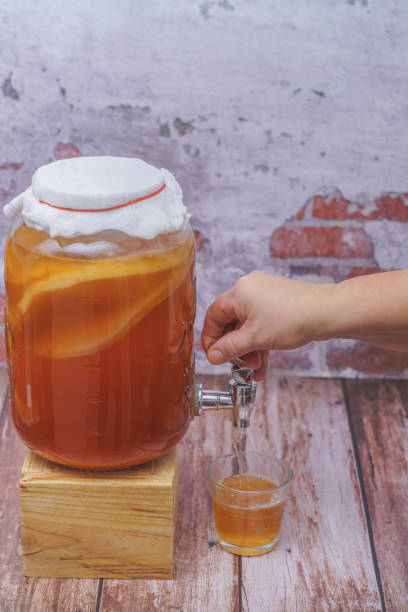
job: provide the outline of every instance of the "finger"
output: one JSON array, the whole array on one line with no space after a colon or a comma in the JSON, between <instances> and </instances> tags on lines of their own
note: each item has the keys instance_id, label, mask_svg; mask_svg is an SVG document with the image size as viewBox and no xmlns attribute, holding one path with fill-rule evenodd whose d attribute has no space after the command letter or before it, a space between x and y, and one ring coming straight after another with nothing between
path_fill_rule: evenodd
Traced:
<instances>
[{"instance_id":1,"label":"finger","mask_svg":"<svg viewBox=\"0 0 408 612\"><path fill-rule=\"evenodd\" d=\"M261 353L262 359L262 363L260 368L255 371L254 376L254 377L257 382L263 380L266 374L268 369L269 355L270 350L262 350Z\"/></svg>"},{"instance_id":2,"label":"finger","mask_svg":"<svg viewBox=\"0 0 408 612\"><path fill-rule=\"evenodd\" d=\"M253 338L248 325L244 324L243 326L224 335L212 345L207 354L209 361L215 365L224 363L233 359L252 352L258 348L253 345Z\"/></svg>"},{"instance_id":3,"label":"finger","mask_svg":"<svg viewBox=\"0 0 408 612\"><path fill-rule=\"evenodd\" d=\"M260 350L256 350L246 354L242 356L244 360L249 366L251 368L255 371L261 368L263 362L262 359L262 353Z\"/></svg>"},{"instance_id":4,"label":"finger","mask_svg":"<svg viewBox=\"0 0 408 612\"><path fill-rule=\"evenodd\" d=\"M212 345L225 334L228 329L234 328L237 321L237 319L233 303L229 296L228 291L216 299L207 310L202 330L201 339L204 350L207 352Z\"/></svg>"}]
</instances>

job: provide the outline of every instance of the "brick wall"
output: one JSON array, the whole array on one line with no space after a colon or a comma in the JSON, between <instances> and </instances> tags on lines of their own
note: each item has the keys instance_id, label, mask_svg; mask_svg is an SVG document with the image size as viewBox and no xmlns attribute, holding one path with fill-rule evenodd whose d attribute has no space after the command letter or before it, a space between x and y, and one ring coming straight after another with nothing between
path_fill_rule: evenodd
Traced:
<instances>
[{"instance_id":1,"label":"brick wall","mask_svg":"<svg viewBox=\"0 0 408 612\"><path fill-rule=\"evenodd\" d=\"M384 271L391 268L382 267L378 261L377 252L383 250L383 236L388 227L395 239L387 246L400 252L408 227L408 194L384 194L369 202L353 202L344 198L337 189L324 195L316 195L307 201L296 213L271 233L269 241L269 261L263 266L268 272L291 278L315 282L336 282L356 276ZM270 358L270 368L277 372L290 375L333 376L353 377L357 376L408 377L408 354L370 346L361 342L335 339L322 343L312 343L299 349L290 351L274 351ZM9 180L10 189L4 188L0 194L0 204L6 202L14 192L12 175L20 170L21 164L11 161L0 164L0 170L11 176ZM211 252L210 242L200 230L194 228L198 263L208 263L208 256ZM74 144L58 142L53 149L53 154L48 161L82 155ZM4 337L4 295L0 295L1 307L0 330L0 368L6 365ZM200 361L206 360L197 333L195 350ZM373 222L381 222L381 232L378 233L378 226L373 226Z\"/></svg>"},{"instance_id":2,"label":"brick wall","mask_svg":"<svg viewBox=\"0 0 408 612\"><path fill-rule=\"evenodd\" d=\"M233 0L218 2L196 0L125 2L100 1L96 12L93 3L39 0L28 10L26 0L0 3L0 206L28 186L36 168L50 160L79 155L132 155L173 171L183 188L198 242L197 265L197 372L214 372L200 349L199 338L206 307L240 276L256 269L299 279L333 282L361 273L408 267L408 251L406 247L408 138L405 131L408 89L404 66L408 4L405 0L391 0L381 3L345 0L294 0L283 2ZM405 355L372 349L358 343L336 341L271 356L271 367L278 372L324 376L408 376ZM0 214L0 247L4 247L9 221ZM0 349L0 363L4 363L4 344Z\"/></svg>"},{"instance_id":3,"label":"brick wall","mask_svg":"<svg viewBox=\"0 0 408 612\"><path fill-rule=\"evenodd\" d=\"M362 202L346 200L338 190L324 195L315 195L290 219L271 233L269 247L271 269L286 277L316 282L337 282L360 275L376 273L392 269L379 265L382 249L396 250L400 262L403 258L403 247L408 229L408 194L384 194L371 201ZM278 371L293 372L331 376L371 376L400 377L408 375L408 354L370 346L358 341L334 339L324 343L314 343L294 351L276 351L271 355L270 365ZM387 233L391 238L389 244L384 246L384 237ZM372 224L381 221L380 226Z\"/></svg>"},{"instance_id":4,"label":"brick wall","mask_svg":"<svg viewBox=\"0 0 408 612\"><path fill-rule=\"evenodd\" d=\"M289 278L312 282L336 283L353 277L407 267L405 243L408 230L408 194L383 194L372 200L353 201L345 199L339 190L322 189L323 194L318 194L311 198L291 217L271 233L269 240L269 257L262 267L267 272ZM404 378L408 377L408 354L371 346L362 342L343 339L333 339L327 342L316 342L292 351L275 351L271 353L269 365L274 372L287 375ZM200 232L196 231L198 257L209 241ZM197 338L195 350L203 361L204 354ZM388 236L388 242L384 244L384 236ZM206 366L205 371L211 371L211 367Z\"/></svg>"}]
</instances>

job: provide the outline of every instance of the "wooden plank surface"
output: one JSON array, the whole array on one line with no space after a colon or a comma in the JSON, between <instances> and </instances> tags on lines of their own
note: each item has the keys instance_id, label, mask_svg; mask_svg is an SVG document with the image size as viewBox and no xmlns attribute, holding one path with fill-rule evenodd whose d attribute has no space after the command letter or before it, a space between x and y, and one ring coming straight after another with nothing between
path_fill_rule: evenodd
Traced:
<instances>
[{"instance_id":1,"label":"wooden plank surface","mask_svg":"<svg viewBox=\"0 0 408 612\"><path fill-rule=\"evenodd\" d=\"M408 383L373 381L351 381L346 383L352 429L359 454L357 458L364 488L362 499L345 403L340 381L271 377L259 389L259 399L253 415L247 446L284 457L294 468L295 474L280 542L276 550L262 557L238 559L217 547L207 482L207 466L213 457L230 452L231 419L228 413L206 413L193 422L187 435L180 445L180 501L177 531L174 580L103 580L98 596L98 580L39 579L23 578L19 540L18 482L25 451L12 426L7 410L3 410L0 421L0 484L3 492L0 519L0 610L7 612L39 612L53 610L66 612L171 611L195 612L203 610L251 612L345 610L372 612L382 610L375 572L377 559L388 611L408 609L406 597L408 569L406 565L407 533L407 466L406 407L408 400ZM228 378L213 379L205 377L205 386L225 388ZM6 375L0 369L0 405L6 394ZM367 530L363 504L364 496L371 519ZM371 551L369 538L372 527L375 550Z\"/></svg>"},{"instance_id":2,"label":"wooden plank surface","mask_svg":"<svg viewBox=\"0 0 408 612\"><path fill-rule=\"evenodd\" d=\"M350 409L350 415L360 459L365 494L370 515L372 532L387 612L399 612L408 610L408 428L408 382L402 382L357 380L345 382Z\"/></svg>"},{"instance_id":3,"label":"wooden plank surface","mask_svg":"<svg viewBox=\"0 0 408 612\"><path fill-rule=\"evenodd\" d=\"M0 417L0 483L1 491L0 534L0 612L46 612L50 611L77 612L93 612L96 608L99 580L45 579L36 579L23 577L19 528L19 513L18 484L26 449L20 441L10 419L8 406L5 406ZM7 389L7 378L5 370L0 370L0 401L2 405Z\"/></svg>"},{"instance_id":4,"label":"wooden plank surface","mask_svg":"<svg viewBox=\"0 0 408 612\"><path fill-rule=\"evenodd\" d=\"M162 581L146 580L128 581L104 580L100 611L109 612L125 611L150 612L199 612L203 611L226 612L238 610L238 563L237 558L224 552L217 546L207 479L207 471L209 462L218 455L231 452L231 417L229 413L208 412L193 421L186 436L180 444L180 486L178 522L176 536L175 561L175 573L173 581ZM205 384L211 387L225 389L228 379L224 377L217 379L206 377Z\"/></svg>"},{"instance_id":5,"label":"wooden plank surface","mask_svg":"<svg viewBox=\"0 0 408 612\"><path fill-rule=\"evenodd\" d=\"M249 431L247 448L256 448L284 458L292 467L295 474L289 498L280 541L275 551L260 557L242 559L243 610L250 612L282 611L316 612L329 610L378 611L381 606L360 493L346 411L339 381L270 377L260 391Z\"/></svg>"}]
</instances>

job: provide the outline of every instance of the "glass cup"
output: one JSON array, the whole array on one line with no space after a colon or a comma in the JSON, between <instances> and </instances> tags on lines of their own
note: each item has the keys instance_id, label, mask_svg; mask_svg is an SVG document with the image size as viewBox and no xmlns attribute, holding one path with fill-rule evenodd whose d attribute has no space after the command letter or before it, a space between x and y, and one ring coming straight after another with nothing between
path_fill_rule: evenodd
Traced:
<instances>
[{"instance_id":1,"label":"glass cup","mask_svg":"<svg viewBox=\"0 0 408 612\"><path fill-rule=\"evenodd\" d=\"M239 455L232 454L217 458L209 465L209 477L214 516L218 539L221 546L229 552L239 555L255 556L269 552L277 545L289 485L293 475L292 469L283 461L263 453L247 452Z\"/></svg>"}]
</instances>

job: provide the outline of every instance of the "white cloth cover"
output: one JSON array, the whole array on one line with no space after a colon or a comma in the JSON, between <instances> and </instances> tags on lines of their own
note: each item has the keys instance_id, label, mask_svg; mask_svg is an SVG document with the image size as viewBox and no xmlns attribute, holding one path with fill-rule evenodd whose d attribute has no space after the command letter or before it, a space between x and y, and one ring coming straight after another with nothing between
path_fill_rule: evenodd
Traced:
<instances>
[{"instance_id":1,"label":"white cloth cover","mask_svg":"<svg viewBox=\"0 0 408 612\"><path fill-rule=\"evenodd\" d=\"M173 175L165 169L159 169L137 158L99 156L97 157L81 157L61 160L42 166L34 173L31 186L4 207L5 215L14 220L19 214L28 226L47 232L52 239L57 236L72 238L77 236L95 234L105 230L118 230L132 236L144 239L151 239L160 234L181 230L188 220L189 216L183 202L182 192ZM119 206L140 198L144 198L139 201L125 206ZM75 211L62 210L62 208L80 209ZM159 190L161 191L151 197L145 197ZM119 207L112 210L103 210L112 207Z\"/></svg>"}]
</instances>

